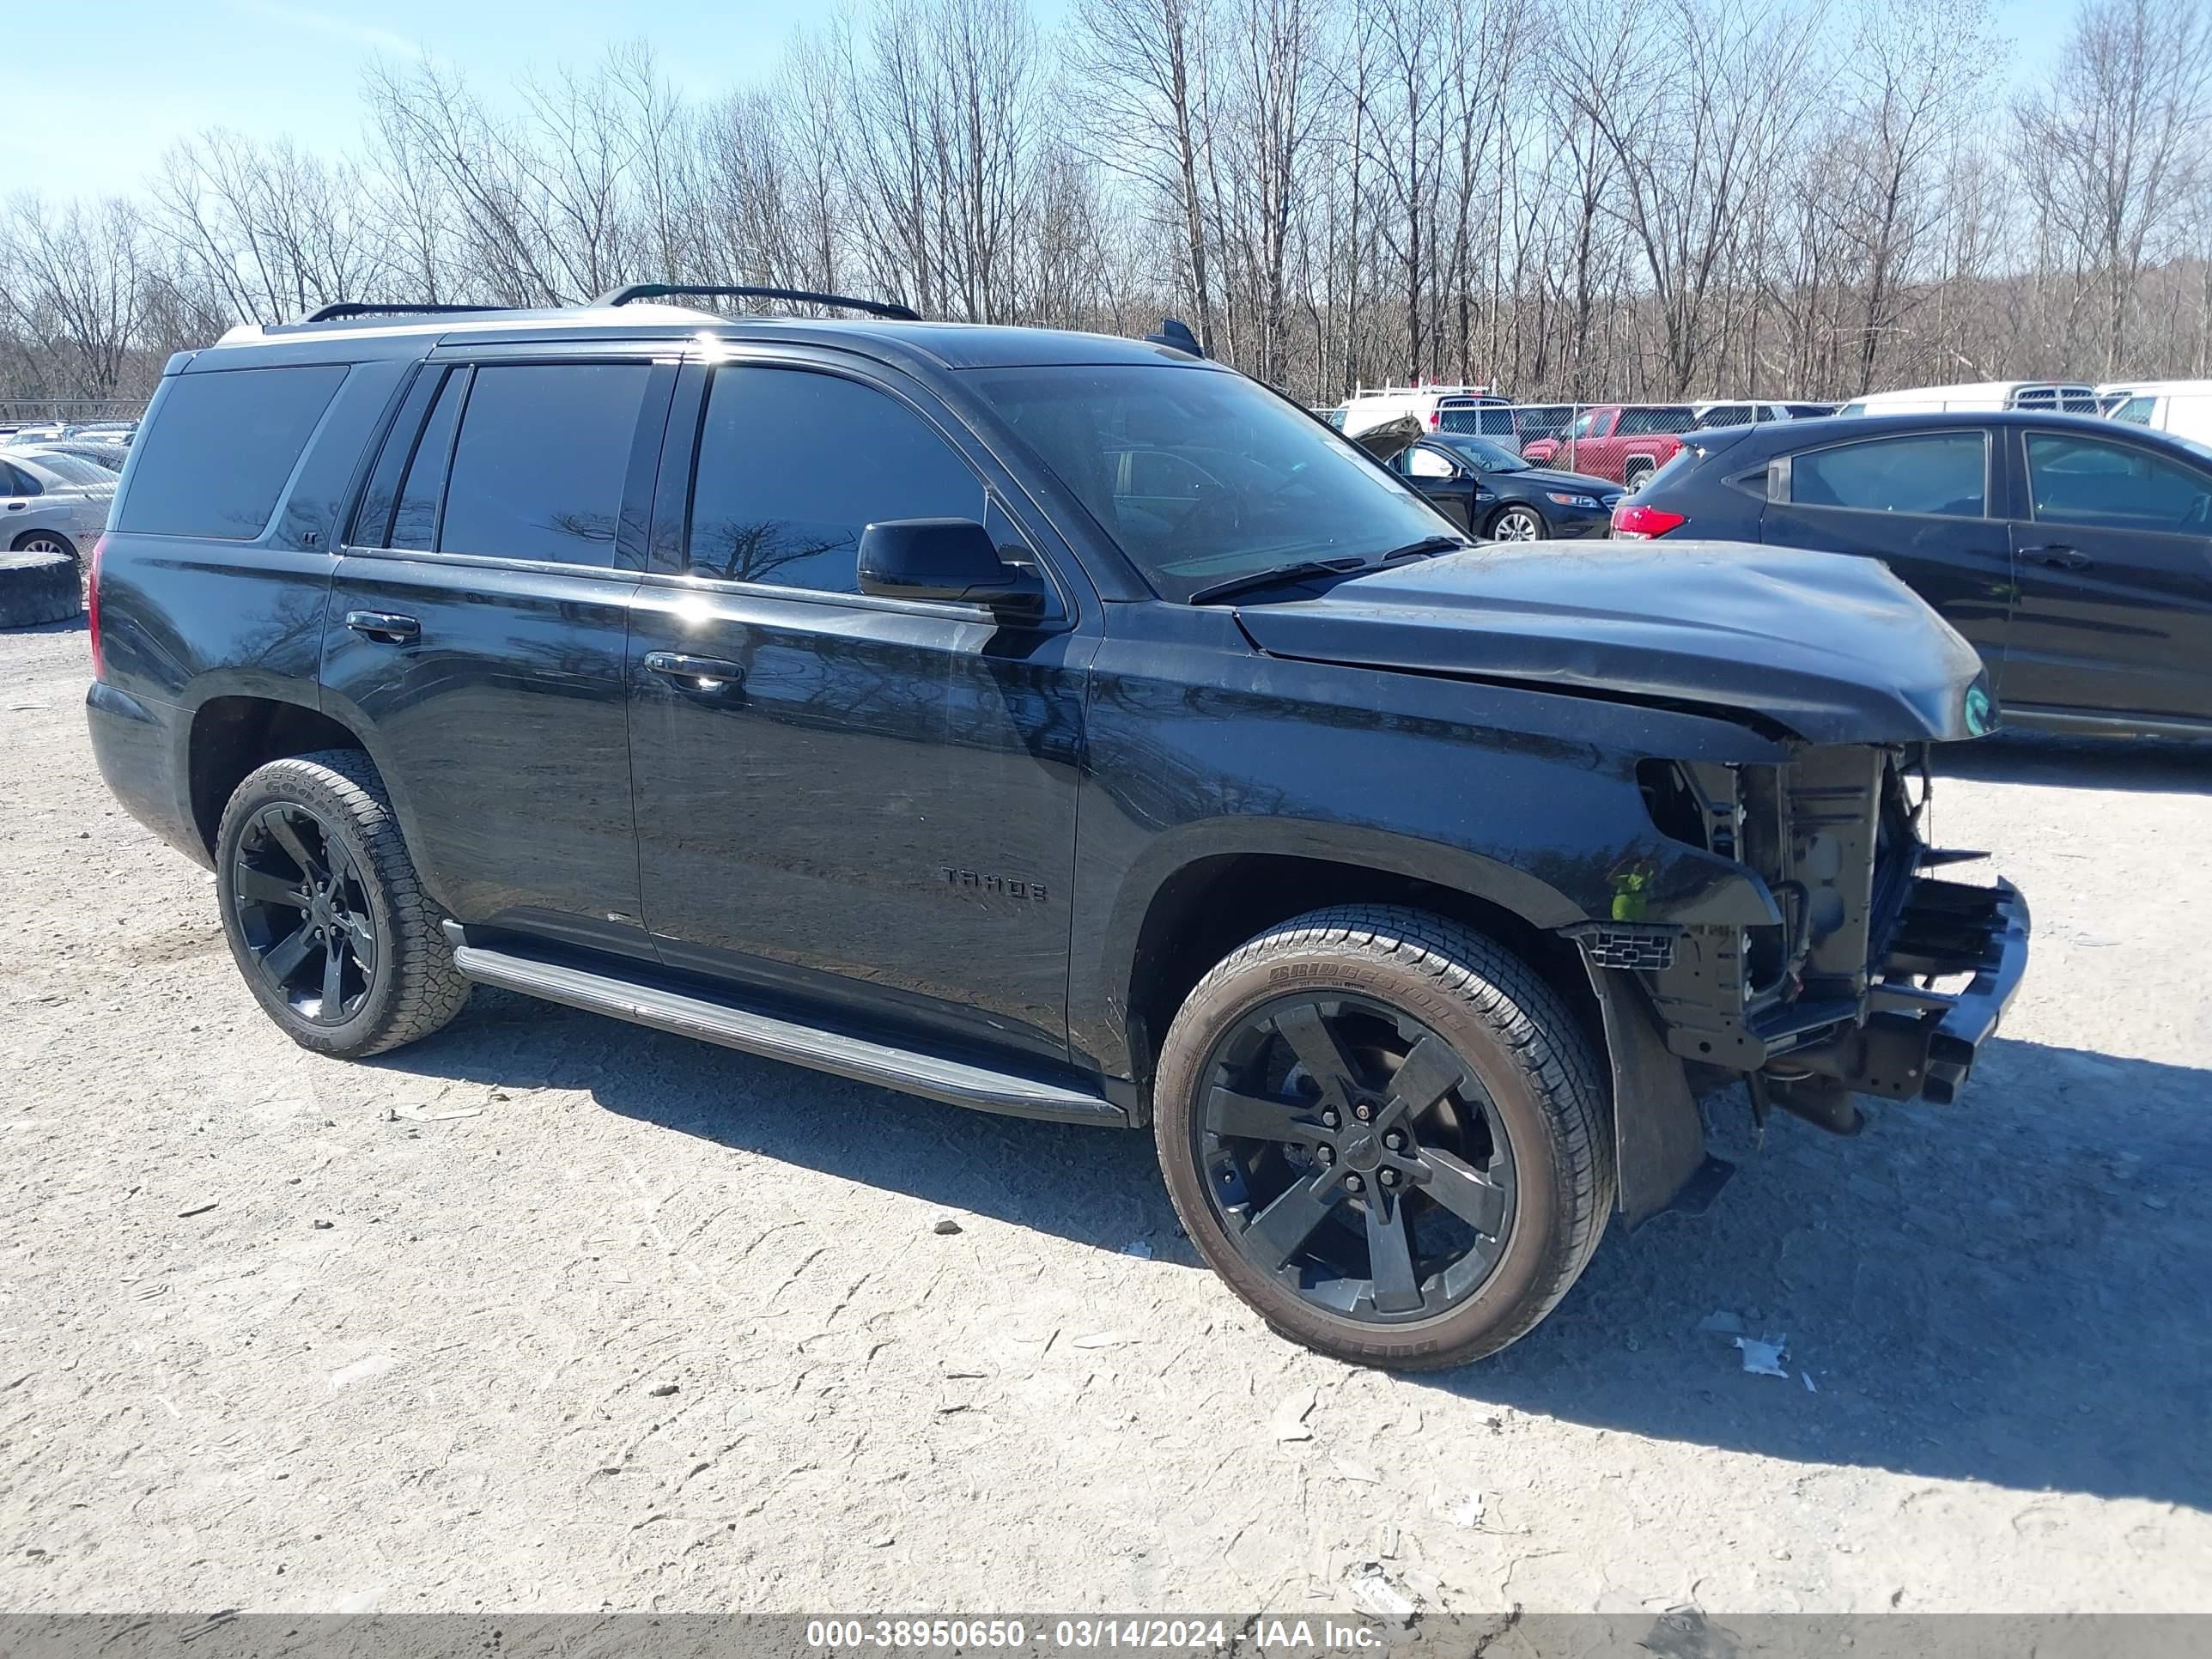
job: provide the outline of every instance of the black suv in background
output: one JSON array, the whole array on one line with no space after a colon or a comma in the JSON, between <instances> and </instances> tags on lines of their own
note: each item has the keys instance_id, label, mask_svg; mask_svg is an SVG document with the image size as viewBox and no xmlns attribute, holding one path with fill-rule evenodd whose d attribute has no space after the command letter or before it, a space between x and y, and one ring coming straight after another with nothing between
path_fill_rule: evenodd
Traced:
<instances>
[{"instance_id":1,"label":"black suv in background","mask_svg":"<svg viewBox=\"0 0 2212 1659\"><path fill-rule=\"evenodd\" d=\"M1614 511L1616 537L1727 538L1859 555L1882 560L1978 647L2011 725L2094 734L2212 735L2212 451L2185 440L2099 418L2048 412L1878 416L1747 426L1696 434L1681 456Z\"/></svg>"},{"instance_id":2,"label":"black suv in background","mask_svg":"<svg viewBox=\"0 0 2212 1659\"><path fill-rule=\"evenodd\" d=\"M1972 650L1875 563L1740 547L1474 549L1382 465L1254 381L1168 345L1039 331L920 324L882 306L854 321L733 320L623 294L580 310L392 318L356 306L173 359L134 448L95 567L90 728L105 777L135 816L215 872L223 929L252 994L300 1044L356 1057L428 1036L485 982L969 1107L1149 1129L1188 1234L1236 1291L1285 1334L1350 1360L1426 1367L1487 1354L1532 1328L1582 1271L1616 1206L1632 1223L1715 1183L1689 1068L1747 1079L1753 1099L1848 1132L1851 1091L1949 1101L2023 971L2027 915L2014 890L1936 879L1921 836L1921 750L1983 730L1990 710Z\"/></svg>"}]
</instances>

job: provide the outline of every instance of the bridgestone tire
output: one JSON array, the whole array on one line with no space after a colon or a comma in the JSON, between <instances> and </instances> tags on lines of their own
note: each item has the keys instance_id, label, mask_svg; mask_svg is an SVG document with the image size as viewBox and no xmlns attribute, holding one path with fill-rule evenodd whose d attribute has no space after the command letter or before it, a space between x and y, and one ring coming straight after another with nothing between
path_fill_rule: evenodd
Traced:
<instances>
[{"instance_id":1,"label":"bridgestone tire","mask_svg":"<svg viewBox=\"0 0 2212 1659\"><path fill-rule=\"evenodd\" d=\"M1381 906L1318 910L1267 930L1239 948L1200 980L1170 1026L1155 1079L1156 1137L1164 1177L1186 1232L1232 1291L1281 1335L1346 1362L1401 1370L1440 1370L1493 1354L1531 1331L1565 1296L1595 1252L1614 1204L1615 1176L1609 1121L1598 1057L1561 999L1525 963L1485 936L1426 912ZM1479 1081L1510 1146L1517 1187L1514 1214L1494 1269L1462 1302L1413 1324L1382 1325L1320 1308L1248 1259L1209 1194L1200 1147L1204 1066L1224 1036L1249 1016L1291 993L1348 994L1412 1016L1449 1042Z\"/></svg>"},{"instance_id":2,"label":"bridgestone tire","mask_svg":"<svg viewBox=\"0 0 2212 1659\"><path fill-rule=\"evenodd\" d=\"M0 628L20 628L70 619L82 611L79 568L75 559L65 553L48 551L11 551L0 554Z\"/></svg>"},{"instance_id":3,"label":"bridgestone tire","mask_svg":"<svg viewBox=\"0 0 2212 1659\"><path fill-rule=\"evenodd\" d=\"M339 1058L362 1058L396 1048L429 1036L455 1018L469 998L470 984L459 973L441 926L447 915L422 890L380 778L365 753L337 749L275 761L252 773L234 792L223 813L216 850L218 897L226 938L248 987L272 1019L304 1048ZM240 842L257 813L278 804L295 805L313 814L341 840L359 872L378 944L378 961L357 1012L342 1024L323 1024L304 1017L270 985L243 931L235 888Z\"/></svg>"}]
</instances>

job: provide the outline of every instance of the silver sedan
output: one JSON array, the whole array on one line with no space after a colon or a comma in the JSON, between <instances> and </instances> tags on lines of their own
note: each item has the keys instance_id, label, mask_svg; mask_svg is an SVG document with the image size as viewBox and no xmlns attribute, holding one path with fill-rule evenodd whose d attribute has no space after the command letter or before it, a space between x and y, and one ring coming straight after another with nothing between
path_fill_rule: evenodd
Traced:
<instances>
[{"instance_id":1,"label":"silver sedan","mask_svg":"<svg viewBox=\"0 0 2212 1659\"><path fill-rule=\"evenodd\" d=\"M118 476L89 459L35 447L0 449L0 545L15 551L64 552L83 562L106 526Z\"/></svg>"}]
</instances>

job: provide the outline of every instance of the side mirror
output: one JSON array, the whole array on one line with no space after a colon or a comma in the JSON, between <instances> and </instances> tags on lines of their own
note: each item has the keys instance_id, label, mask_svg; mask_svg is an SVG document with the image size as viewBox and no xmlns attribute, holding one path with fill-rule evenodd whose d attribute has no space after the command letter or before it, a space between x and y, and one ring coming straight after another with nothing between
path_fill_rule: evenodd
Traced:
<instances>
[{"instance_id":1,"label":"side mirror","mask_svg":"<svg viewBox=\"0 0 2212 1659\"><path fill-rule=\"evenodd\" d=\"M865 527L858 550L858 579L862 593L895 599L983 604L998 611L1033 616L1043 611L1043 586L1033 574L1005 562L982 524L963 519L915 519L872 523Z\"/></svg>"}]
</instances>

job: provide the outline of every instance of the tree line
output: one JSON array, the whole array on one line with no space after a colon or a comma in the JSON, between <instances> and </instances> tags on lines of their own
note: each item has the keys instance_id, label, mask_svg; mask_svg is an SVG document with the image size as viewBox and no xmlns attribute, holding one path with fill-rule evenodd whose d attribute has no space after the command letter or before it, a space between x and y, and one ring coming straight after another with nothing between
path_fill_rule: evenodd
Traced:
<instances>
[{"instance_id":1,"label":"tree line","mask_svg":"<svg viewBox=\"0 0 2212 1659\"><path fill-rule=\"evenodd\" d=\"M112 399L144 396L167 352L339 299L562 305L640 279L763 284L897 298L929 316L1142 333L1176 314L1218 356L1309 401L1413 378L1487 382L1528 399L1850 395L1884 386L1977 379L2191 376L2212 371L2212 42L2204 0L2081 0L2053 62L2016 83L1985 0L1080 0L1048 32L1021 0L868 0L797 34L759 81L710 99L682 97L646 45L490 89L435 58L379 62L363 79L360 137L340 154L214 129L181 138L125 191L89 200L20 191L0 210L0 398Z\"/></svg>"}]
</instances>

